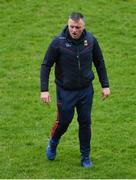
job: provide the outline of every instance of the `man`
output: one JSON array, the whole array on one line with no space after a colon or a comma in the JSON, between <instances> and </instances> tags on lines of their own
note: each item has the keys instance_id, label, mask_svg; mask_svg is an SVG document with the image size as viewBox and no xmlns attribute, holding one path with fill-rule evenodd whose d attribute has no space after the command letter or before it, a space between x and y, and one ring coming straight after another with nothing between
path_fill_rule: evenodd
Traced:
<instances>
[{"instance_id":1,"label":"man","mask_svg":"<svg viewBox=\"0 0 136 180\"><path fill-rule=\"evenodd\" d=\"M92 71L92 62L95 65L102 88L103 99L107 98L110 94L109 84L105 65L102 53L98 43L95 37L90 33L86 31L84 18L82 14L77 12L73 12L70 16L68 20L68 24L65 28L62 33L55 38L50 45L47 51L41 66L41 97L42 101L46 103L50 103L49 85L49 76L51 68L55 62L55 77L57 96L57 102L58 112L57 119L55 122L47 149L46 150L46 155L49 160L54 160L56 156L56 150L59 143L61 137L66 131L73 118L75 107L78 115L79 131L79 137L81 157L81 166L88 168L92 166L92 163L90 159L90 151L91 129L91 111L93 96L93 89L92 82L94 78L94 75Z\"/></svg>"}]
</instances>

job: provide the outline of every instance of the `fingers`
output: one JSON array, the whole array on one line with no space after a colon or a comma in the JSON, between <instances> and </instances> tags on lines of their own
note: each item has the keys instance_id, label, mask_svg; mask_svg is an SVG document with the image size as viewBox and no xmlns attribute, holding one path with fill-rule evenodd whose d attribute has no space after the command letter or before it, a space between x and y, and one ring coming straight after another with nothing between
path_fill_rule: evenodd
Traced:
<instances>
[{"instance_id":1,"label":"fingers","mask_svg":"<svg viewBox=\"0 0 136 180\"><path fill-rule=\"evenodd\" d=\"M50 96L48 92L42 92L41 95L41 99L44 103L49 104L51 101Z\"/></svg>"},{"instance_id":2,"label":"fingers","mask_svg":"<svg viewBox=\"0 0 136 180\"><path fill-rule=\"evenodd\" d=\"M51 100L50 101L50 96L46 96L48 97L43 97L41 98L43 102L49 104Z\"/></svg>"},{"instance_id":3,"label":"fingers","mask_svg":"<svg viewBox=\"0 0 136 180\"><path fill-rule=\"evenodd\" d=\"M102 99L105 100L108 96L109 98L110 93L110 89L108 88L103 88L102 93Z\"/></svg>"},{"instance_id":4,"label":"fingers","mask_svg":"<svg viewBox=\"0 0 136 180\"><path fill-rule=\"evenodd\" d=\"M103 93L102 98L104 100L108 98L110 94L108 93Z\"/></svg>"}]
</instances>

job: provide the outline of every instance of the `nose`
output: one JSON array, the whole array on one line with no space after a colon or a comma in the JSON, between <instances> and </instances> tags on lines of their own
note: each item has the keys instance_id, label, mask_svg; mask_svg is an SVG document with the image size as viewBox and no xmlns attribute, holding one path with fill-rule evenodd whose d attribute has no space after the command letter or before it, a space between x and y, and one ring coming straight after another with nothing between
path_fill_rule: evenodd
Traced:
<instances>
[{"instance_id":1,"label":"nose","mask_svg":"<svg viewBox=\"0 0 136 180\"><path fill-rule=\"evenodd\" d=\"M73 32L77 32L75 31L77 30L75 26L73 29Z\"/></svg>"}]
</instances>

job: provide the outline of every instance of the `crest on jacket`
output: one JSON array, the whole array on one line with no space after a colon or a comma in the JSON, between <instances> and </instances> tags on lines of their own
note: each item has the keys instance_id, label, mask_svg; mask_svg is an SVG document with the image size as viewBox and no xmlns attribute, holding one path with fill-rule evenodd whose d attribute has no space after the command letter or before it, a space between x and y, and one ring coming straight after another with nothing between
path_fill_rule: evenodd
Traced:
<instances>
[{"instance_id":1,"label":"crest on jacket","mask_svg":"<svg viewBox=\"0 0 136 180\"><path fill-rule=\"evenodd\" d=\"M84 40L84 46L87 46L88 44L87 40Z\"/></svg>"}]
</instances>

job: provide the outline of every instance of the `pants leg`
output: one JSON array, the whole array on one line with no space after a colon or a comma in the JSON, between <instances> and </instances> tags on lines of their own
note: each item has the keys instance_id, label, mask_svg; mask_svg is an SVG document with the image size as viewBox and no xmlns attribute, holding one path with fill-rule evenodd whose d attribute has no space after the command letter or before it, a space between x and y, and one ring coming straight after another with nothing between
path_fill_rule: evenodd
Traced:
<instances>
[{"instance_id":1,"label":"pants leg","mask_svg":"<svg viewBox=\"0 0 136 180\"><path fill-rule=\"evenodd\" d=\"M57 86L57 110L58 108L57 118L55 122L54 127L53 127L51 136L54 141L58 141L61 137L66 131L73 118L74 114L74 109L76 102L76 96L77 96L76 92L72 91L67 91L62 88Z\"/></svg>"},{"instance_id":2,"label":"pants leg","mask_svg":"<svg viewBox=\"0 0 136 180\"><path fill-rule=\"evenodd\" d=\"M93 88L92 84L87 88L85 89L80 91L80 94L78 102L76 106L78 115L79 129L79 135L80 147L80 151L83 156L89 156L90 152L90 148L91 134L91 111L93 99Z\"/></svg>"}]
</instances>

